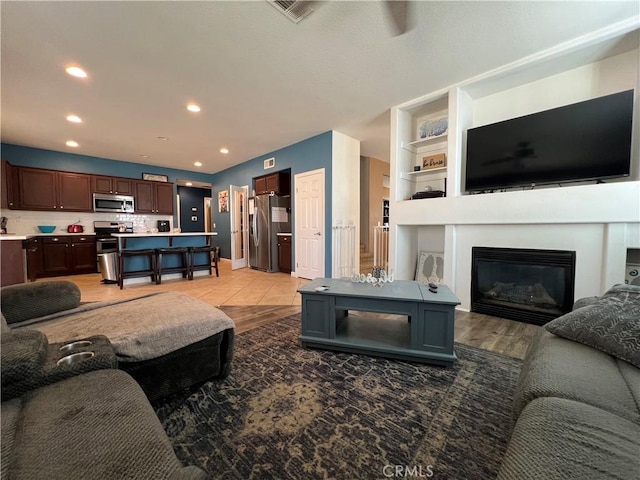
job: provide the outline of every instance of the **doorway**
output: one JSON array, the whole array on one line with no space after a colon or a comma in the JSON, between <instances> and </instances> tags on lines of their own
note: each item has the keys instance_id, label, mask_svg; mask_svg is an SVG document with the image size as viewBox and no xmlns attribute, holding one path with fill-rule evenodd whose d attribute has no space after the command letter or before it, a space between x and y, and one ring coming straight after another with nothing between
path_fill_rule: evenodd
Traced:
<instances>
[{"instance_id":1,"label":"doorway","mask_svg":"<svg viewBox=\"0 0 640 480\"><path fill-rule=\"evenodd\" d=\"M179 201L178 202L178 223L182 232L196 232L211 231L211 223L212 219L211 212L211 188L203 188L178 185L177 189ZM209 198L209 211L207 211L207 206L206 199ZM207 231L207 223L210 227Z\"/></svg>"},{"instance_id":2,"label":"doorway","mask_svg":"<svg viewBox=\"0 0 640 480\"><path fill-rule=\"evenodd\" d=\"M230 222L231 244L231 268L234 269L244 268L248 266L248 190L248 186L238 186L230 185Z\"/></svg>"},{"instance_id":3,"label":"doorway","mask_svg":"<svg viewBox=\"0 0 640 480\"><path fill-rule=\"evenodd\" d=\"M312 279L325 276L325 169L319 169L294 175L295 207L295 265L294 269L298 277Z\"/></svg>"}]
</instances>

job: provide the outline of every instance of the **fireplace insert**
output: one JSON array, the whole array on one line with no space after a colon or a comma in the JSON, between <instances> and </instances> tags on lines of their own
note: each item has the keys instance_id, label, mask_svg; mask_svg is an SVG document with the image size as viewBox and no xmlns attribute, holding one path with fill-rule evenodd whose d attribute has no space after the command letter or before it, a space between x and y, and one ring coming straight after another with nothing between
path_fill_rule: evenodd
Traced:
<instances>
[{"instance_id":1,"label":"fireplace insert","mask_svg":"<svg viewBox=\"0 0 640 480\"><path fill-rule=\"evenodd\" d=\"M541 325L572 310L574 299L575 267L575 251L525 249L472 247L471 311L514 320Z\"/></svg>"}]
</instances>

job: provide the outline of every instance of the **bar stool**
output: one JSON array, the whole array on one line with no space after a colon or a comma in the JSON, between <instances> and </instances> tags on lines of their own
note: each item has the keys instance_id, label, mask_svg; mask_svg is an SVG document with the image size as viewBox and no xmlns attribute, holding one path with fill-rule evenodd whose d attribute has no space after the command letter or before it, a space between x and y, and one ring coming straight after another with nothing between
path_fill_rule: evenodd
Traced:
<instances>
[{"instance_id":1,"label":"bar stool","mask_svg":"<svg viewBox=\"0 0 640 480\"><path fill-rule=\"evenodd\" d=\"M190 267L188 280L193 280L193 272L196 270L208 270L210 276L212 273L212 260L216 273L216 277L219 277L218 263L219 255L219 247L215 246L209 246L196 247L189 247L189 261ZM208 253L209 261L205 264L195 264L195 256L199 253Z\"/></svg>"},{"instance_id":2,"label":"bar stool","mask_svg":"<svg viewBox=\"0 0 640 480\"><path fill-rule=\"evenodd\" d=\"M174 273L178 272L182 273L183 278L188 278L190 269L189 265L189 256L187 247L168 247L164 248L155 248L156 268L156 284L161 284L161 277L162 273ZM182 264L177 266L164 268L162 266L163 255L181 255Z\"/></svg>"},{"instance_id":3,"label":"bar stool","mask_svg":"<svg viewBox=\"0 0 640 480\"><path fill-rule=\"evenodd\" d=\"M136 250L120 250L118 253L118 284L120 289L123 289L124 279L127 278L150 276L152 281L156 281L156 262L155 251L152 249L140 249ZM129 271L125 272L124 267L124 258L134 258L136 257L147 257L149 261L149 268L140 270Z\"/></svg>"}]
</instances>

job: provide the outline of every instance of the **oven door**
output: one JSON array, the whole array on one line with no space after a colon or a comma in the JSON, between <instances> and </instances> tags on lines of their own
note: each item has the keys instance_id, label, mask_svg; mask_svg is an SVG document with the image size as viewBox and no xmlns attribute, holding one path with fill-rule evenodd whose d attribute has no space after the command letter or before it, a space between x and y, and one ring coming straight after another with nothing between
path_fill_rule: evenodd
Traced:
<instances>
[{"instance_id":1,"label":"oven door","mask_svg":"<svg viewBox=\"0 0 640 480\"><path fill-rule=\"evenodd\" d=\"M113 237L108 237L104 238L100 238L96 240L96 249L98 254L103 253L109 253L117 251L117 239Z\"/></svg>"}]
</instances>

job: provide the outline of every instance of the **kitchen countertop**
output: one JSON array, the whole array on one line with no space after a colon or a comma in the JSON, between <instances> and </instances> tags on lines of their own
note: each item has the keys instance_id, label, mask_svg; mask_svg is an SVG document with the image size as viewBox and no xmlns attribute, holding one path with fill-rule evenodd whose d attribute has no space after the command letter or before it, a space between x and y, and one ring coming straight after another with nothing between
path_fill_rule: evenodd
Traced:
<instances>
[{"instance_id":1,"label":"kitchen countertop","mask_svg":"<svg viewBox=\"0 0 640 480\"><path fill-rule=\"evenodd\" d=\"M199 236L213 236L217 235L217 232L160 232L156 233L144 232L136 232L132 233L116 233L110 234L114 237L119 238L150 237L176 237Z\"/></svg>"},{"instance_id":2,"label":"kitchen countertop","mask_svg":"<svg viewBox=\"0 0 640 480\"><path fill-rule=\"evenodd\" d=\"M35 237L45 237L68 236L95 236L95 233L91 232L77 233L71 233L63 232L57 233L38 233L20 234L12 233L4 234L0 234L0 240L24 240L29 239Z\"/></svg>"},{"instance_id":3,"label":"kitchen countertop","mask_svg":"<svg viewBox=\"0 0 640 480\"><path fill-rule=\"evenodd\" d=\"M7 234L0 234L0 240L25 240L28 238L32 237L32 235L27 236L27 235Z\"/></svg>"},{"instance_id":4,"label":"kitchen countertop","mask_svg":"<svg viewBox=\"0 0 640 480\"><path fill-rule=\"evenodd\" d=\"M292 234L290 233L277 233L278 236L292 236Z\"/></svg>"}]
</instances>

